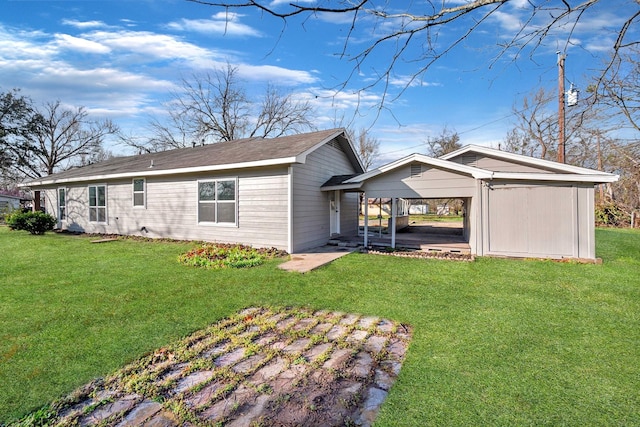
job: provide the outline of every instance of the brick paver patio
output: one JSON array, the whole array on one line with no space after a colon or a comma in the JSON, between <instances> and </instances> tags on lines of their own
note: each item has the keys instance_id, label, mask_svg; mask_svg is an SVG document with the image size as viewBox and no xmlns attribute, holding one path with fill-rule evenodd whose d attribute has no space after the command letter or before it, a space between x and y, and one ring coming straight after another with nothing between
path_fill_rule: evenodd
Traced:
<instances>
[{"instance_id":1,"label":"brick paver patio","mask_svg":"<svg viewBox=\"0 0 640 427\"><path fill-rule=\"evenodd\" d=\"M410 329L400 324L383 319L336 312L252 307L143 358L103 380L97 380L52 405L53 418L48 425L113 426L263 426L314 426L371 425L399 372L411 337Z\"/></svg>"}]
</instances>

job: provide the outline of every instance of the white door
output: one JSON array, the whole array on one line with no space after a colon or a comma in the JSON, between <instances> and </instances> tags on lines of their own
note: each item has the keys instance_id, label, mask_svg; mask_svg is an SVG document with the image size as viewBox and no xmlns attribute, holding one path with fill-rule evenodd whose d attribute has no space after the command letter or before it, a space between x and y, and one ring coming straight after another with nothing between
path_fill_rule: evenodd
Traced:
<instances>
[{"instance_id":1,"label":"white door","mask_svg":"<svg viewBox=\"0 0 640 427\"><path fill-rule=\"evenodd\" d=\"M336 234L340 234L340 192L341 191L337 190L330 194L330 202L329 200L330 208L330 213L329 211L330 219L330 237Z\"/></svg>"}]
</instances>

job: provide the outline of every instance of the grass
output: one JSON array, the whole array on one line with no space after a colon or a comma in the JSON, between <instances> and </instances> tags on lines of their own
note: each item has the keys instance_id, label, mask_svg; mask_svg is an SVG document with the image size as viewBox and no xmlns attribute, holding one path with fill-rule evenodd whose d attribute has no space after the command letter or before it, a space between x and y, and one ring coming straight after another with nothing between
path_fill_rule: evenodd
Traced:
<instances>
[{"instance_id":1,"label":"grass","mask_svg":"<svg viewBox=\"0 0 640 427\"><path fill-rule=\"evenodd\" d=\"M243 307L266 305L296 306L352 312L388 318L413 325L413 339L401 373L378 417L376 426L451 425L640 425L640 231L597 229L597 253L605 262L600 265L480 258L475 263L409 259L353 253L306 275L280 271L277 259L249 269L205 270L178 265L177 257L193 244L123 240L91 245L88 237L51 234L35 236L0 228L0 424L10 422L89 381L109 373L144 354L228 316Z\"/></svg>"}]
</instances>

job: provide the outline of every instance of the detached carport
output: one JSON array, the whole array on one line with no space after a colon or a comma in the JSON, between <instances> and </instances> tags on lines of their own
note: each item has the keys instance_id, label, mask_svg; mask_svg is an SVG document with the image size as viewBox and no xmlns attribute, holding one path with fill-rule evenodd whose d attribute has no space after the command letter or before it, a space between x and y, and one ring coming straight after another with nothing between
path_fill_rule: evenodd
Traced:
<instances>
[{"instance_id":1,"label":"detached carport","mask_svg":"<svg viewBox=\"0 0 640 427\"><path fill-rule=\"evenodd\" d=\"M389 198L392 202L390 231L392 247L396 248L398 212L403 200L456 198L464 201L463 237L468 243L472 254L497 256L595 259L594 196L594 184L617 181L616 175L476 146L468 146L440 158L433 158L418 154L413 154L369 172L352 177L337 177L323 186L323 191L361 191L365 198ZM369 246L368 217L366 210L363 244Z\"/></svg>"}]
</instances>

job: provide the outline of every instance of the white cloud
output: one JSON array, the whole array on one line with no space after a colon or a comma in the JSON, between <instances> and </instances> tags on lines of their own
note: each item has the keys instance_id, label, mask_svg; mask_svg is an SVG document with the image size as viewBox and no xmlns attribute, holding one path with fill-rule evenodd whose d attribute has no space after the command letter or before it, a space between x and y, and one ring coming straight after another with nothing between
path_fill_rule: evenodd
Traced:
<instances>
[{"instance_id":1,"label":"white cloud","mask_svg":"<svg viewBox=\"0 0 640 427\"><path fill-rule=\"evenodd\" d=\"M67 34L56 34L55 37L57 44L62 48L88 53L104 54L111 52L110 48L100 43L82 38L75 37Z\"/></svg>"},{"instance_id":2,"label":"white cloud","mask_svg":"<svg viewBox=\"0 0 640 427\"><path fill-rule=\"evenodd\" d=\"M523 24L519 17L515 14L500 11L496 11L490 16L495 20L496 20L503 30L513 32L517 32L522 28Z\"/></svg>"},{"instance_id":3,"label":"white cloud","mask_svg":"<svg viewBox=\"0 0 640 427\"><path fill-rule=\"evenodd\" d=\"M216 34L232 36L248 36L257 37L262 36L260 32L249 26L240 22L241 14L220 12L211 17L211 19L188 19L184 18L180 20L172 22L167 25L170 29L178 31L188 31L209 34Z\"/></svg>"},{"instance_id":4,"label":"white cloud","mask_svg":"<svg viewBox=\"0 0 640 427\"><path fill-rule=\"evenodd\" d=\"M279 86L292 86L302 84L308 84L316 82L318 79L309 71L289 69L270 65L237 64L239 76L246 80L255 81L263 81L272 82Z\"/></svg>"},{"instance_id":5,"label":"white cloud","mask_svg":"<svg viewBox=\"0 0 640 427\"><path fill-rule=\"evenodd\" d=\"M79 29L83 29L96 28L106 27L106 24L101 21L95 21L97 20L89 21L80 21L74 20L66 19L62 21L62 24L74 27Z\"/></svg>"},{"instance_id":6,"label":"white cloud","mask_svg":"<svg viewBox=\"0 0 640 427\"><path fill-rule=\"evenodd\" d=\"M146 62L152 62L156 60L177 60L198 63L204 59L215 57L215 52L178 39L172 36L143 31L97 31L83 35L87 38L110 48L116 54L134 53L142 56L138 58L139 61Z\"/></svg>"}]
</instances>

